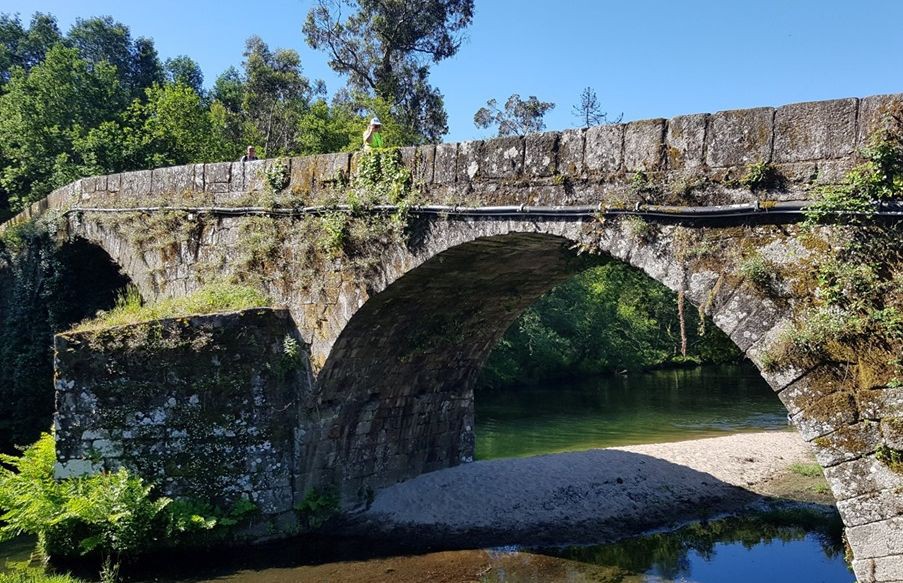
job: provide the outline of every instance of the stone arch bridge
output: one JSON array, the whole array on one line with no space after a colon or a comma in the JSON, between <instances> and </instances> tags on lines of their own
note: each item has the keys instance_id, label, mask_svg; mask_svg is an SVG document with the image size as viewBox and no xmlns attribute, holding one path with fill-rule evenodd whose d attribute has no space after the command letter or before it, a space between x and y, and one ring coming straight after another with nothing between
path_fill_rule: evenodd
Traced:
<instances>
[{"instance_id":1,"label":"stone arch bridge","mask_svg":"<svg viewBox=\"0 0 903 583\"><path fill-rule=\"evenodd\" d=\"M886 375L866 375L866 362L774 362L773 355L808 303L817 255L837 245L849 232L829 227L807 232L779 211L811 198L814 190L843 181L869 136L900 97L878 96L686 116L490 140L400 149L400 159L412 175L417 204L445 205L444 213L410 214L405 235L363 219L349 221L328 210L310 216L284 209L334 204L364 160L363 154L334 154L286 160L203 164L86 178L58 190L6 225L37 217L52 218L63 239L83 239L102 248L147 299L186 295L210 281L228 279L261 287L280 308L164 321L121 329L70 333L57 336L57 433L60 476L125 464L162 481L172 494L218 487L221 495L250 495L280 529L290 529L293 506L316 488L338 487L346 505L364 503L379 486L470 460L473 454L473 385L486 355L516 317L542 294L595 261L620 260L633 265L698 306L758 366L824 468L845 524L861 581L903 580L903 479L875 451L903 449L903 390ZM655 205L705 207L731 205L743 218L647 221L601 212L570 213L541 207L648 209ZM505 206L488 215L461 209ZM764 265L764 278L743 265Z\"/></svg>"}]
</instances>

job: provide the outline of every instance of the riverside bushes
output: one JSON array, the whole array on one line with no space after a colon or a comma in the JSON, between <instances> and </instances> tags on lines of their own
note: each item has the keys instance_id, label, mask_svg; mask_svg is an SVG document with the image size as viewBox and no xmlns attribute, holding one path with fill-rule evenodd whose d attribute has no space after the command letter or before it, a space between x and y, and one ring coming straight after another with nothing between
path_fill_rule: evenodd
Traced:
<instances>
[{"instance_id":1,"label":"riverside bushes","mask_svg":"<svg viewBox=\"0 0 903 583\"><path fill-rule=\"evenodd\" d=\"M0 497L0 542L25 534L37 537L39 553L47 557L72 557L91 555L116 563L154 549L226 536L232 528L255 511L256 507L248 501L241 501L226 511L204 502L188 500L176 501L158 494L153 486L124 469L87 476L54 480L55 442L51 435L44 433L37 442L24 450L21 456L0 455Z\"/></svg>"},{"instance_id":2,"label":"riverside bushes","mask_svg":"<svg viewBox=\"0 0 903 583\"><path fill-rule=\"evenodd\" d=\"M617 370L651 368L658 366L729 362L740 358L740 352L730 339L714 326L701 327L698 315L691 310L688 314L689 352L686 358L680 357L679 317L674 293L636 269L619 262L612 262L585 271L546 294L516 321L490 355L482 375L482 384L492 386L540 382L560 377L610 373Z\"/></svg>"}]
</instances>

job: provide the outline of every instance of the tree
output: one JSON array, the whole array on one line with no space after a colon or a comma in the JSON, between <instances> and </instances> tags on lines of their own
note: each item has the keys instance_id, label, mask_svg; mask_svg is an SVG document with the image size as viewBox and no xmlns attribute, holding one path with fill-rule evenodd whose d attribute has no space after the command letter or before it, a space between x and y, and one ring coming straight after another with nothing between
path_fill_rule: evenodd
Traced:
<instances>
[{"instance_id":1,"label":"tree","mask_svg":"<svg viewBox=\"0 0 903 583\"><path fill-rule=\"evenodd\" d=\"M507 99L503 110L499 108L496 99L491 99L487 102L487 106L478 110L474 116L474 124L480 128L488 128L492 126L498 126L498 136L521 135L540 132L545 129L544 117L547 112L555 107L554 103L541 101L534 96L530 96L527 100L523 100L518 94L513 94Z\"/></svg>"},{"instance_id":2,"label":"tree","mask_svg":"<svg viewBox=\"0 0 903 583\"><path fill-rule=\"evenodd\" d=\"M164 81L164 73L156 49L152 40L144 37L139 37L134 43L132 68L129 82L134 92L142 92L147 88Z\"/></svg>"},{"instance_id":3,"label":"tree","mask_svg":"<svg viewBox=\"0 0 903 583\"><path fill-rule=\"evenodd\" d=\"M52 15L37 12L32 16L28 30L24 29L18 17L0 13L0 83L8 81L13 67L21 67L27 71L42 61L50 48L63 41L56 19Z\"/></svg>"},{"instance_id":4,"label":"tree","mask_svg":"<svg viewBox=\"0 0 903 583\"><path fill-rule=\"evenodd\" d=\"M242 103L242 111L244 119L244 137L248 143L255 143L263 147L263 152L269 156L289 153L295 146L296 130L300 117L309 105L312 95L321 89L312 87L302 72L300 57L296 51L287 49L278 49L271 51L264 41L255 35L246 41Z\"/></svg>"},{"instance_id":5,"label":"tree","mask_svg":"<svg viewBox=\"0 0 903 583\"><path fill-rule=\"evenodd\" d=\"M441 93L428 83L429 63L437 63L456 54L462 43L461 33L472 21L474 0L322 0L309 11L303 30L311 48L326 51L330 58L329 65L340 74L347 75L349 89L378 97L392 104L398 120L411 128L418 141L438 141L447 131L447 119ZM343 6L350 9L347 18L342 15Z\"/></svg>"},{"instance_id":6,"label":"tree","mask_svg":"<svg viewBox=\"0 0 903 583\"><path fill-rule=\"evenodd\" d=\"M118 74L121 85L129 90L132 97L142 97L146 88L162 80L162 68L152 41L146 38L140 38L134 43L131 38L130 29L125 25L106 16L86 19L77 19L67 36L67 40L70 45L77 48L82 59L92 66L104 61L114 66Z\"/></svg>"},{"instance_id":7,"label":"tree","mask_svg":"<svg viewBox=\"0 0 903 583\"><path fill-rule=\"evenodd\" d=\"M129 28L123 24L115 21L109 16L84 19L78 18L68 33L67 39L70 44L77 49L79 55L82 60L93 66L105 61L115 67L124 86L129 82L132 62L132 42Z\"/></svg>"},{"instance_id":8,"label":"tree","mask_svg":"<svg viewBox=\"0 0 903 583\"><path fill-rule=\"evenodd\" d=\"M179 84L183 84L191 88L199 95L203 95L203 83L204 77L200 66L192 59L185 55L180 55L174 58L167 59L165 63L165 69L168 80L173 83Z\"/></svg>"},{"instance_id":9,"label":"tree","mask_svg":"<svg viewBox=\"0 0 903 583\"><path fill-rule=\"evenodd\" d=\"M623 114L618 116L618 118L609 122L607 113L602 110L601 104L594 89L588 86L584 88L580 95L580 103L572 107L572 114L579 119L582 126L585 127L610 123L618 123L621 121Z\"/></svg>"},{"instance_id":10,"label":"tree","mask_svg":"<svg viewBox=\"0 0 903 583\"><path fill-rule=\"evenodd\" d=\"M27 72L20 68L15 70L0 99L0 188L9 198L11 210L18 211L25 205L78 176L79 161L72 156L74 141L89 130L114 117L126 104L126 95L119 83L115 69L105 61L92 66L80 59L76 50L57 45L48 52L44 61Z\"/></svg>"}]
</instances>

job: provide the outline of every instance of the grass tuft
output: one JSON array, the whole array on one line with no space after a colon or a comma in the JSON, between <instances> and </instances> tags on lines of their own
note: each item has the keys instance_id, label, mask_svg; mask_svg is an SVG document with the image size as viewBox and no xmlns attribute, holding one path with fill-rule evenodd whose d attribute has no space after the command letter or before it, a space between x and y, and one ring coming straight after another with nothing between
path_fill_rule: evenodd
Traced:
<instances>
[{"instance_id":1,"label":"grass tuft","mask_svg":"<svg viewBox=\"0 0 903 583\"><path fill-rule=\"evenodd\" d=\"M117 299L115 307L107 312L99 312L95 318L82 322L73 328L71 332L85 332L161 319L255 308L269 306L270 302L266 296L254 288L229 284L209 284L184 297L166 299L153 303L145 304L136 288L130 287Z\"/></svg>"}]
</instances>

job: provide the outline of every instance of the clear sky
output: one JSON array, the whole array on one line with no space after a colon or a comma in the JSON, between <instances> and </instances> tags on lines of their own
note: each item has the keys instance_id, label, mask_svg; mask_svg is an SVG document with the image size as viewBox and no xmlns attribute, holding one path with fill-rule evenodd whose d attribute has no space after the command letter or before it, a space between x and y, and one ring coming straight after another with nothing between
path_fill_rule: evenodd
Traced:
<instances>
[{"instance_id":1,"label":"clear sky","mask_svg":"<svg viewBox=\"0 0 903 583\"><path fill-rule=\"evenodd\" d=\"M558 103L545 119L550 130L578 125L570 110L584 86L593 86L609 113L624 113L625 120L871 94L903 92L903 2L896 0L755 0L616 0L476 0L476 14L459 55L433 67L432 82L443 91L449 116L449 141L487 137L488 131L475 128L472 115L492 96L502 101L514 92ZM110 15L129 26L133 36L152 36L162 58L186 53L201 64L208 86L228 65L240 65L245 37L258 33L271 47L294 48L300 52L306 76L324 79L331 93L343 83L326 65L325 56L308 48L301 33L302 22L314 0L0 0L0 12L19 12L26 21L34 10L55 13L64 31L80 16Z\"/></svg>"}]
</instances>

